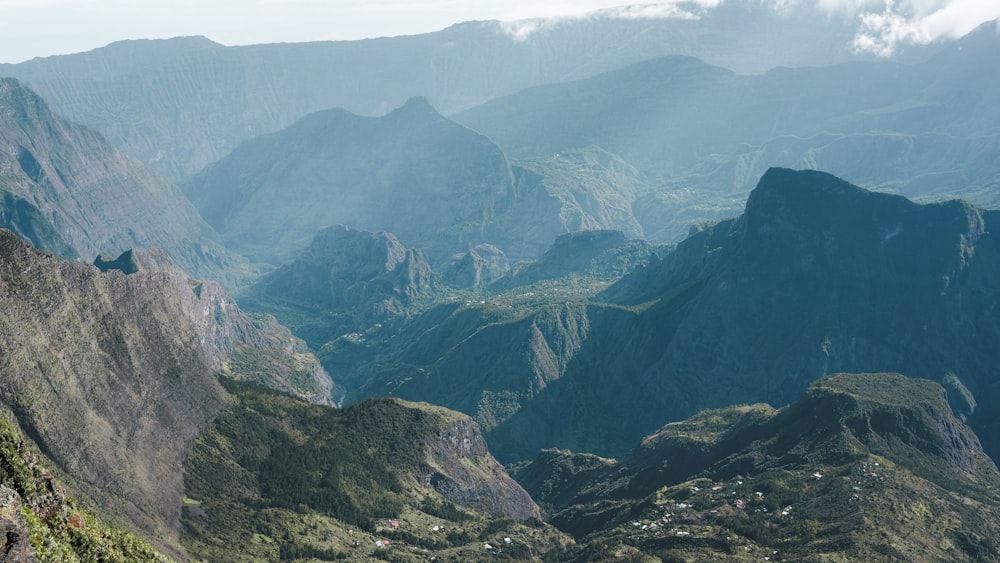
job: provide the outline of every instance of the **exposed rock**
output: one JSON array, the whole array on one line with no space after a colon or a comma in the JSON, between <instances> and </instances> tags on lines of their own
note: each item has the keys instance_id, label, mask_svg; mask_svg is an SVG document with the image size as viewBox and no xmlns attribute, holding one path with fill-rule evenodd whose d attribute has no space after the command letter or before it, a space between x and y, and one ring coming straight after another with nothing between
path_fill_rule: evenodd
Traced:
<instances>
[{"instance_id":1,"label":"exposed rock","mask_svg":"<svg viewBox=\"0 0 1000 563\"><path fill-rule=\"evenodd\" d=\"M14 79L0 78L0 227L9 227L39 247L65 258L90 257L105 253L116 255L130 248L161 248L186 269L196 275L228 282L238 281L246 267L243 261L223 248L219 237L204 221L178 188L137 161L119 152L95 131L71 123L54 114L40 97Z\"/></svg>"},{"instance_id":2,"label":"exposed rock","mask_svg":"<svg viewBox=\"0 0 1000 563\"><path fill-rule=\"evenodd\" d=\"M249 292L247 301L259 308L281 314L281 308L290 306L299 311L309 311L313 314L310 322L316 326L298 332L318 347L327 340L346 333L363 332L374 324L407 315L417 301L430 294L434 284L430 267L420 251L406 248L391 232L370 233L343 226L335 226L319 230L308 248L293 262L265 276ZM294 325L300 315L288 317L288 322Z\"/></svg>"},{"instance_id":3,"label":"exposed rock","mask_svg":"<svg viewBox=\"0 0 1000 563\"><path fill-rule=\"evenodd\" d=\"M441 469L427 476L427 482L447 499L462 505L471 506L481 513L505 516L518 519L539 518L541 514L538 507L524 490L508 476L501 465L490 455L485 441L476 423L468 418L463 418L429 438L427 442L430 465Z\"/></svg>"},{"instance_id":4,"label":"exposed rock","mask_svg":"<svg viewBox=\"0 0 1000 563\"><path fill-rule=\"evenodd\" d=\"M445 268L443 274L443 280L451 286L461 288L471 288L487 286L500 278L509 272L510 266L505 254L495 246L488 244L481 244L465 253L457 255Z\"/></svg>"},{"instance_id":5,"label":"exposed rock","mask_svg":"<svg viewBox=\"0 0 1000 563\"><path fill-rule=\"evenodd\" d=\"M643 552L665 557L754 559L754 553L780 554L783 559L838 555L850 559L880 558L887 553L893 559L925 558L962 561L998 561L994 537L1000 528L1000 513L995 509L1000 473L982 449L973 431L952 415L942 388L935 383L894 374L840 374L815 381L798 401L778 411L766 405L746 405L704 411L687 420L669 424L647 438L620 462L557 451L544 452L514 475L551 510L553 523L587 543L584 553L627 536ZM670 536L691 537L691 541L670 541ZM913 519L911 510L928 511Z\"/></svg>"},{"instance_id":6,"label":"exposed rock","mask_svg":"<svg viewBox=\"0 0 1000 563\"><path fill-rule=\"evenodd\" d=\"M20 495L14 490L2 485L0 489L0 562L36 562L35 554L29 540L29 531L22 510L22 503Z\"/></svg>"},{"instance_id":7,"label":"exposed rock","mask_svg":"<svg viewBox=\"0 0 1000 563\"><path fill-rule=\"evenodd\" d=\"M185 558L178 542L183 476L180 469L190 443L224 406L225 395L215 376L225 364L246 348L262 352L275 366L302 361L312 380L290 383L316 388L326 373L309 371L307 360L288 359L293 338L287 333L262 330L244 316L217 283L207 282L193 287L190 278L176 266L126 275L117 269L104 273L91 266L63 261L31 248L7 230L0 230L0 357L0 371L4 372L0 400L14 415L25 432L71 481L67 484L82 497L91 499L105 511L117 516L172 557ZM246 371L233 368L234 376L249 377ZM135 263L156 263L139 257ZM283 372L273 369L270 378Z\"/></svg>"}]
</instances>

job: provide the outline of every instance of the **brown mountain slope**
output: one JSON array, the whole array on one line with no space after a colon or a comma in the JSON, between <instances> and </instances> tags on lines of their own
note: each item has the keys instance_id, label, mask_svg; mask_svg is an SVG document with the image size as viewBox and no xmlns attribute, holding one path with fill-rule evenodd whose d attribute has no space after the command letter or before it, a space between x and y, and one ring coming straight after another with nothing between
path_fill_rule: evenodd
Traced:
<instances>
[{"instance_id":1,"label":"brown mountain slope","mask_svg":"<svg viewBox=\"0 0 1000 563\"><path fill-rule=\"evenodd\" d=\"M31 248L7 230L0 230L0 349L0 403L61 473L70 477L70 487L81 496L93 499L106 513L114 515L173 557L185 557L177 542L183 485L181 466L190 442L223 407L225 394L215 374L228 366L234 377L248 378L265 369L256 357L295 366L297 358L280 359L281 342L247 320L218 287L210 283L196 285L178 268L142 271L129 275L117 270L103 273L95 267L61 260Z\"/></svg>"}]
</instances>

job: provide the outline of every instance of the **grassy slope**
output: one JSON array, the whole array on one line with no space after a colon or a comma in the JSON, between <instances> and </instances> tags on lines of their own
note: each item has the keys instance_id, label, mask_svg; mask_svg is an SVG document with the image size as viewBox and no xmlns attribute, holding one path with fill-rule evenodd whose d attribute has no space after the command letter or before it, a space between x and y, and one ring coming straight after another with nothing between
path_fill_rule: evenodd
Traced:
<instances>
[{"instance_id":1,"label":"grassy slope","mask_svg":"<svg viewBox=\"0 0 1000 563\"><path fill-rule=\"evenodd\" d=\"M369 401L342 411L315 406L245 384L228 383L233 403L194 444L186 465L187 495L182 542L197 561L260 561L308 559L368 559L374 556L404 561L425 558L431 554L471 561L485 554L484 542L529 558L567 540L547 525L485 516L450 502L422 479L434 471L425 449L425 441L461 419L459 414L444 409L389 399ZM389 540L389 547L375 546L381 540Z\"/></svg>"},{"instance_id":2,"label":"grassy slope","mask_svg":"<svg viewBox=\"0 0 1000 563\"><path fill-rule=\"evenodd\" d=\"M4 501L0 511L0 521L5 526L4 552L9 558L26 557L27 553L15 551L24 533L37 560L43 562L105 562L168 561L144 541L129 532L109 526L93 515L77 507L74 500L65 496L61 485L54 481L51 473L38 462L40 456L32 450L18 430L4 418L0 418L0 488L3 492Z\"/></svg>"}]
</instances>

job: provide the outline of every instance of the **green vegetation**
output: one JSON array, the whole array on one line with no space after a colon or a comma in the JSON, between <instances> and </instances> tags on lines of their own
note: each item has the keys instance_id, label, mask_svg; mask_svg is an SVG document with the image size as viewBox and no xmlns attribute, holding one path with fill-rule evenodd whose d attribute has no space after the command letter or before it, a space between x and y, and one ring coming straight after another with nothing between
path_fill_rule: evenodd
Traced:
<instances>
[{"instance_id":1,"label":"green vegetation","mask_svg":"<svg viewBox=\"0 0 1000 563\"><path fill-rule=\"evenodd\" d=\"M495 520L449 501L430 485L440 468L430 466L426 443L465 417L438 407L407 403L394 399L372 399L342 410L314 405L246 383L226 381L233 402L194 443L186 462L186 493L189 497L184 507L182 543L198 561L244 561L365 559L378 556L407 561L434 553L462 558L483 551L482 542L493 541L509 547L502 537L519 537L518 545L546 548L560 536L548 526L535 527L513 520Z\"/></svg>"},{"instance_id":2,"label":"green vegetation","mask_svg":"<svg viewBox=\"0 0 1000 563\"><path fill-rule=\"evenodd\" d=\"M9 555L24 557L32 551L40 562L66 563L83 562L129 563L139 561L168 561L150 546L132 533L109 526L94 516L76 507L72 499L65 497L47 469L38 462L39 456L33 452L19 431L5 419L0 418L0 523L6 530L6 547Z\"/></svg>"}]
</instances>

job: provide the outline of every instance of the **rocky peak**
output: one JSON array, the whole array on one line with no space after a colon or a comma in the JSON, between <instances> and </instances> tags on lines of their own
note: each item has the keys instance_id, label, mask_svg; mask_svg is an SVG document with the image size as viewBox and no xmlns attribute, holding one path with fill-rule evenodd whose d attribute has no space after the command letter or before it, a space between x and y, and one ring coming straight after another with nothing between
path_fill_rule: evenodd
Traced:
<instances>
[{"instance_id":1,"label":"rocky peak","mask_svg":"<svg viewBox=\"0 0 1000 563\"><path fill-rule=\"evenodd\" d=\"M904 257L911 254L919 255L916 263L897 260L896 265L908 267L916 273L928 266L927 259L937 268L960 267L966 262L968 249L985 231L983 217L976 208L965 202L953 201L929 205L919 205L900 196L867 191L827 173L809 170L797 171L773 168L765 173L749 198L739 226L744 251L754 258L769 258L768 265L777 265L772 261L801 259L819 266L830 266L858 260L857 253Z\"/></svg>"},{"instance_id":2,"label":"rocky peak","mask_svg":"<svg viewBox=\"0 0 1000 563\"><path fill-rule=\"evenodd\" d=\"M338 328L356 330L404 313L415 300L431 291L433 285L431 269L420 251L405 248L393 234L385 232L372 233L343 226L333 226L319 231L308 248L292 263L269 274L254 287L254 293L271 302L296 303L301 306L328 312L335 311L352 319Z\"/></svg>"},{"instance_id":3,"label":"rocky peak","mask_svg":"<svg viewBox=\"0 0 1000 563\"><path fill-rule=\"evenodd\" d=\"M431 466L441 468L427 475L426 480L434 489L453 502L472 507L483 514L500 515L518 519L541 518L540 510L525 490L506 473L501 465L491 455L478 425L470 418L463 416L453 423L428 437L427 448Z\"/></svg>"},{"instance_id":4,"label":"rocky peak","mask_svg":"<svg viewBox=\"0 0 1000 563\"><path fill-rule=\"evenodd\" d=\"M499 279L510 270L510 265L505 253L495 246L488 244L481 244L463 254L457 255L446 268L443 275L445 282L455 287L468 288L486 286Z\"/></svg>"},{"instance_id":5,"label":"rocky peak","mask_svg":"<svg viewBox=\"0 0 1000 563\"><path fill-rule=\"evenodd\" d=\"M416 96L407 99L405 103L388 114L388 118L398 122L415 122L444 121L445 119L433 106L428 98L424 96Z\"/></svg>"}]
</instances>

